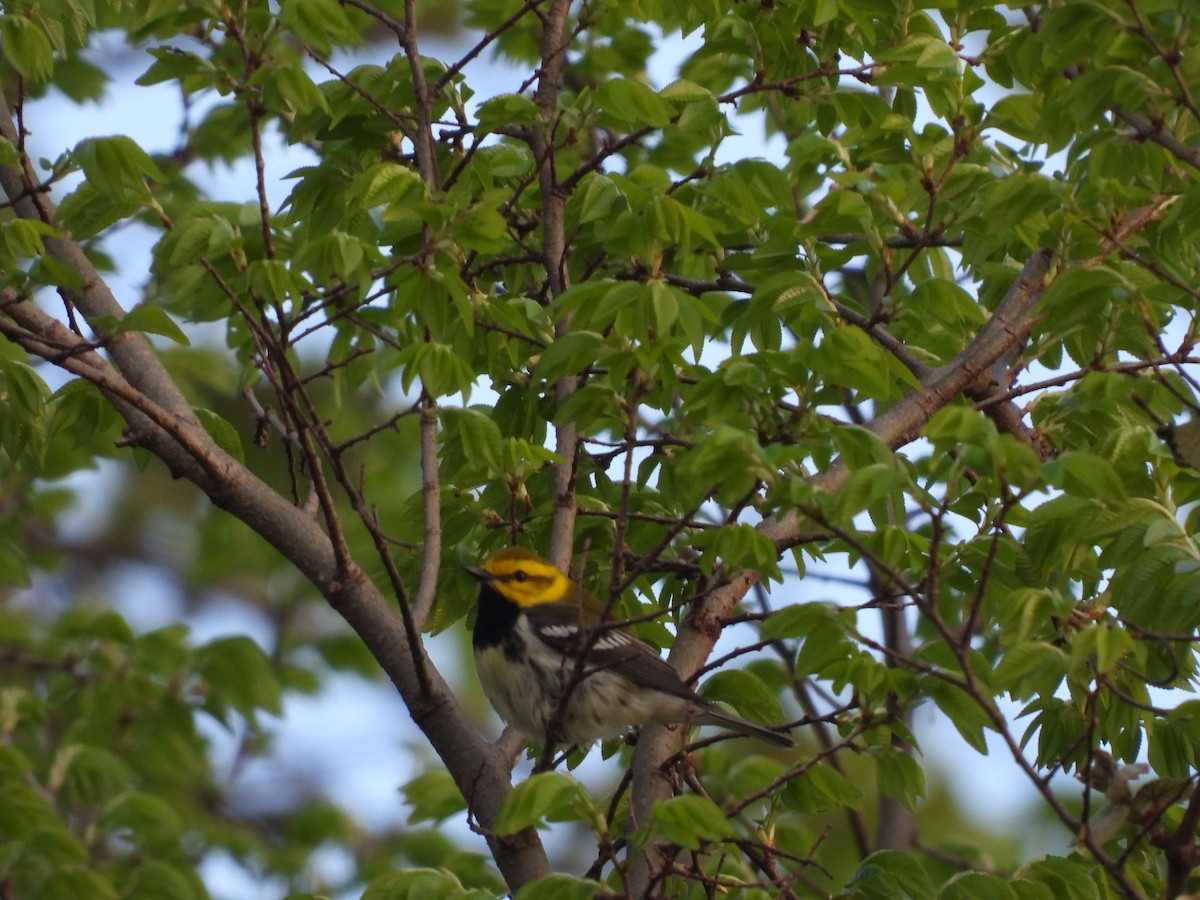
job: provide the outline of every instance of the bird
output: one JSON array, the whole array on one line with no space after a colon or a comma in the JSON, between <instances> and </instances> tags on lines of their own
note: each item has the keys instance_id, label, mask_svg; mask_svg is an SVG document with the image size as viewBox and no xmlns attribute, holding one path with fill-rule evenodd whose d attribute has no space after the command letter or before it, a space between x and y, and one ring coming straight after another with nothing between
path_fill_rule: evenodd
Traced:
<instances>
[{"instance_id":1,"label":"bird","mask_svg":"<svg viewBox=\"0 0 1200 900\"><path fill-rule=\"evenodd\" d=\"M1156 431L1157 436L1164 441L1170 450L1174 461L1180 466L1200 470L1200 418L1194 418L1189 421L1181 423L1168 422L1160 424Z\"/></svg>"},{"instance_id":2,"label":"bird","mask_svg":"<svg viewBox=\"0 0 1200 900\"><path fill-rule=\"evenodd\" d=\"M485 695L502 718L536 744L585 746L599 739L618 736L633 726L687 722L720 726L785 747L795 746L789 737L725 712L698 695L654 649L617 624L602 621L605 606L549 562L521 546L492 551L478 566L466 566L466 571L481 584L472 639L476 667Z\"/></svg>"}]
</instances>

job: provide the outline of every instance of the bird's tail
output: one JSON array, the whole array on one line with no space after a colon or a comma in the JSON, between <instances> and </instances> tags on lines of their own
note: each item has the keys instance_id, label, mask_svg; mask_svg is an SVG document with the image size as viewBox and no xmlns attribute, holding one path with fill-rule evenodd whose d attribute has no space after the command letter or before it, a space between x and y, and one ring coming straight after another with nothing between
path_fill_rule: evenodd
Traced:
<instances>
[{"instance_id":1,"label":"bird's tail","mask_svg":"<svg viewBox=\"0 0 1200 900\"><path fill-rule=\"evenodd\" d=\"M730 714L725 713L713 706L706 705L693 715L692 722L698 724L707 724L725 727L746 735L755 737L784 747L791 748L795 746L794 741L788 736Z\"/></svg>"}]
</instances>

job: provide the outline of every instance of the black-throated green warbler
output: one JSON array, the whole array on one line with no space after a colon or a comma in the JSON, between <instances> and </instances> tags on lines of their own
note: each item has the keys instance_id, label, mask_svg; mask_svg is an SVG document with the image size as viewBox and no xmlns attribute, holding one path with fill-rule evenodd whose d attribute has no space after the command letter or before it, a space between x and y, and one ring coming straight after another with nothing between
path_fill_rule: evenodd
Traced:
<instances>
[{"instance_id":1,"label":"black-throated green warbler","mask_svg":"<svg viewBox=\"0 0 1200 900\"><path fill-rule=\"evenodd\" d=\"M487 698L504 720L534 741L586 745L597 739L614 736L634 725L685 722L719 725L791 748L790 738L724 712L697 695L655 650L622 628L600 623L603 605L548 562L522 547L494 551L479 566L466 569L481 585L473 642L477 671Z\"/></svg>"}]
</instances>

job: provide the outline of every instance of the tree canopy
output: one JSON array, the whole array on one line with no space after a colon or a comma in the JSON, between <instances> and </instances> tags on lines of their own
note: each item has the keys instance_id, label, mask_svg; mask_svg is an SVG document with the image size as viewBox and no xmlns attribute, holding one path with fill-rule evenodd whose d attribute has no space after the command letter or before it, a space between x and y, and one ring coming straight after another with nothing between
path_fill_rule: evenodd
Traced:
<instances>
[{"instance_id":1,"label":"tree canopy","mask_svg":"<svg viewBox=\"0 0 1200 900\"><path fill-rule=\"evenodd\" d=\"M200 863L220 855L291 896L746 897L1170 897L1200 891L1197 677L1200 569L1190 418L1200 399L1193 352L1200 285L1200 48L1188 6L1159 0L1050 0L1041 4L859 0L428 0L4 0L0 12L0 610L0 897L207 898ZM534 548L586 584L711 699L754 721L792 724L797 751L670 726L551 759L525 759L519 734L497 735L472 677L465 631L477 588L462 567L509 543ZM320 790L277 782L269 809L248 804L214 758L214 726L235 736L235 767L270 758L274 723L288 697L320 692L337 676L388 680L414 724L402 825L378 832ZM1057 835L1049 856L988 825L987 791L954 806L913 722L930 709L958 732L966 772L999 755L1039 801L1022 832ZM89 106L115 101L173 121L171 147L105 132L63 142L51 102ZM179 622L140 628L118 576L131 565L150 568L182 598ZM198 637L187 625L217 594L257 616L265 636ZM87 529L77 528L88 472L103 463L105 489ZM332 876L315 861L332 847L344 862Z\"/></svg>"}]
</instances>

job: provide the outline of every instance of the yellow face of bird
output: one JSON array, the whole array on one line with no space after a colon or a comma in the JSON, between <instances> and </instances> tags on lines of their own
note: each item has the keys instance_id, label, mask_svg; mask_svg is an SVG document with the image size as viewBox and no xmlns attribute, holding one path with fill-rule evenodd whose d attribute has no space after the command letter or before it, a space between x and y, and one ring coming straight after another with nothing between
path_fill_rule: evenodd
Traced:
<instances>
[{"instance_id":1,"label":"yellow face of bird","mask_svg":"<svg viewBox=\"0 0 1200 900\"><path fill-rule=\"evenodd\" d=\"M521 608L527 608L541 604L573 600L576 594L574 584L553 565L527 550L515 547L497 550L484 559L478 569L486 574L487 583L506 599Z\"/></svg>"}]
</instances>

